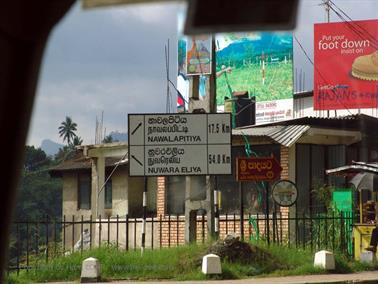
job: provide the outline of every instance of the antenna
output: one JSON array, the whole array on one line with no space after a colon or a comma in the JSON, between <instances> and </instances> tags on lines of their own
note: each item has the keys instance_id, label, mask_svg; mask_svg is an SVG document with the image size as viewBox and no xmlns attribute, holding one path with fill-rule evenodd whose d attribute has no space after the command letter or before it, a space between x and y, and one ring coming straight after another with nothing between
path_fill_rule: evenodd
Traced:
<instances>
[{"instance_id":1,"label":"antenna","mask_svg":"<svg viewBox=\"0 0 378 284\"><path fill-rule=\"evenodd\" d=\"M167 43L167 45L165 45L165 54L166 72L166 82L167 86L166 95L166 112L169 113L171 112L171 107L172 101L171 103L170 87L169 70L169 66L170 48L170 42L168 38Z\"/></svg>"}]
</instances>

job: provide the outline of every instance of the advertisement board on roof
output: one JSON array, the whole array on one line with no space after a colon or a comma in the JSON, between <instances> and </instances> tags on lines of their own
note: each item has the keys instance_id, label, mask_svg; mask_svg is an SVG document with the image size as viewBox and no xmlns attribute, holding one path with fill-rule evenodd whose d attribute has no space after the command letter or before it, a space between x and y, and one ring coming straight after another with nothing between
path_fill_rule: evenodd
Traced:
<instances>
[{"instance_id":1,"label":"advertisement board on roof","mask_svg":"<svg viewBox=\"0 0 378 284\"><path fill-rule=\"evenodd\" d=\"M194 75L197 71L197 75L210 73L211 69L211 59L206 55L207 51L200 54L196 52L191 52L190 49L194 43L192 38L183 35L183 30L185 18L184 12L183 10L178 12L178 23L177 27L178 35L177 58L178 62L177 85L177 112L182 113L188 111L189 94L190 80L189 75ZM211 52L211 36L200 37L196 37L196 46L203 46ZM200 75L199 90L200 99L204 98L206 94L205 87L208 75ZM190 59L193 54L196 58ZM188 74L188 70L192 72L192 74ZM198 60L199 56L203 59ZM201 65L197 63L201 61ZM187 55L189 52L189 58Z\"/></svg>"},{"instance_id":2,"label":"advertisement board on roof","mask_svg":"<svg viewBox=\"0 0 378 284\"><path fill-rule=\"evenodd\" d=\"M314 110L321 110L352 109L365 108L373 108L377 107L378 88L378 20L365 20L360 21L314 24L314 31Z\"/></svg>"},{"instance_id":3,"label":"advertisement board on roof","mask_svg":"<svg viewBox=\"0 0 378 284\"><path fill-rule=\"evenodd\" d=\"M278 121L287 120L294 118L293 113L293 99L283 99L281 100L270 101L258 102L256 104L256 124L270 123Z\"/></svg>"},{"instance_id":4,"label":"advertisement board on roof","mask_svg":"<svg viewBox=\"0 0 378 284\"><path fill-rule=\"evenodd\" d=\"M248 91L250 97L255 96L257 102L285 99L291 99L293 96L293 42L292 33L288 32L252 32L248 33L236 33L220 34L215 37L216 47L216 63L217 77L216 88L217 94L216 98L218 109L222 109L226 97L230 98L234 92Z\"/></svg>"},{"instance_id":5,"label":"advertisement board on roof","mask_svg":"<svg viewBox=\"0 0 378 284\"><path fill-rule=\"evenodd\" d=\"M187 37L186 57L186 61L187 75L203 75L211 73L211 49L212 45L211 36L205 35L203 36L191 36Z\"/></svg>"}]
</instances>

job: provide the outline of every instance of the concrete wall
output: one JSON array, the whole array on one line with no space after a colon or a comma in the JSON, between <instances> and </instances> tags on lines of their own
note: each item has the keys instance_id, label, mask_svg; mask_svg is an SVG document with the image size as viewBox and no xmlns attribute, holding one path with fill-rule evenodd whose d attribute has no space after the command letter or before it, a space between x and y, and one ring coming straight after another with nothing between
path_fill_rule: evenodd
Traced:
<instances>
[{"instance_id":1,"label":"concrete wall","mask_svg":"<svg viewBox=\"0 0 378 284\"><path fill-rule=\"evenodd\" d=\"M109 243L115 246L117 245L117 234L118 236L118 247L125 249L126 247L126 223L124 218L119 220L119 223L117 227L116 219L112 218L109 223L107 219L101 220L101 228L98 222L95 227L94 238L94 245L98 246L101 239L101 245L105 245ZM132 249L141 247L142 219L141 218L135 219L130 217L128 227L128 248ZM146 240L145 247L148 248L154 247L155 248L159 247L159 241L158 236L159 228L157 222L152 225L150 217L146 225ZM152 235L154 237L152 240Z\"/></svg>"},{"instance_id":2,"label":"concrete wall","mask_svg":"<svg viewBox=\"0 0 378 284\"><path fill-rule=\"evenodd\" d=\"M121 216L125 216L128 212L129 208L128 207L128 186L129 188L128 180L127 171L126 167L121 169L118 169L113 173L112 178L112 209L109 210L110 216L114 216L118 215ZM109 209L105 209L106 213Z\"/></svg>"},{"instance_id":3,"label":"concrete wall","mask_svg":"<svg viewBox=\"0 0 378 284\"><path fill-rule=\"evenodd\" d=\"M116 169L112 176L112 209L105 209L106 215L104 221L109 216L114 221L117 215L121 218L125 218L126 214L129 214L130 210L135 214L131 217L142 217L142 201L144 186L144 178L128 178L127 167ZM91 210L78 210L78 173L74 172L63 173L63 216L65 215L66 226L62 233L66 248L69 248L79 241L82 230L86 229L90 230L89 224L84 225L83 228L78 224L72 225L73 220L77 222L83 217L84 221L89 221L91 214L95 220L93 213L96 205L94 195L96 191L92 189ZM147 197L149 210L156 209L156 195L157 183L156 178L150 178L148 184L148 193ZM136 242L140 244L140 236L141 224L137 223L137 238ZM98 235L94 224L92 227L92 235ZM130 236L135 236L131 231L135 229L130 227ZM103 230L101 234L107 235L107 231ZM92 179L97 175L92 173ZM116 229L110 229L115 232ZM146 236L150 233L147 231ZM92 188L94 184L92 181ZM116 237L114 232L114 239Z\"/></svg>"},{"instance_id":4,"label":"concrete wall","mask_svg":"<svg viewBox=\"0 0 378 284\"><path fill-rule=\"evenodd\" d=\"M81 226L79 225L72 226L69 222L81 220L82 215L84 220L89 220L91 214L91 210L78 209L78 173L69 172L67 173L63 173L63 192L62 196L63 204L62 208L63 212L63 219L66 223L62 229L62 240L64 240L64 246L67 248L72 247L72 244L76 243L80 236L81 230ZM89 226L84 226L82 229L89 228Z\"/></svg>"},{"instance_id":5,"label":"concrete wall","mask_svg":"<svg viewBox=\"0 0 378 284\"><path fill-rule=\"evenodd\" d=\"M91 212L91 210L86 210L78 209L78 173L64 173L63 176L63 196L62 194L63 206L62 208L63 212L62 211L64 217L65 214L67 218L71 218L73 216L71 215L79 216L83 215L84 216L90 216Z\"/></svg>"}]
</instances>

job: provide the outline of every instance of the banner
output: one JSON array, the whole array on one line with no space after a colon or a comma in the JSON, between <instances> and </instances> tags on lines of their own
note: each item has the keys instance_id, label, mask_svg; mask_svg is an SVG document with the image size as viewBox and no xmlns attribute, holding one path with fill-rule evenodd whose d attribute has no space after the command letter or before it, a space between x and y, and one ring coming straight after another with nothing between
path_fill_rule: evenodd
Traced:
<instances>
[{"instance_id":1,"label":"banner","mask_svg":"<svg viewBox=\"0 0 378 284\"><path fill-rule=\"evenodd\" d=\"M321 110L350 109L365 108L377 108L378 84L378 20L365 20L361 21L315 24L314 28L314 110Z\"/></svg>"},{"instance_id":2,"label":"banner","mask_svg":"<svg viewBox=\"0 0 378 284\"><path fill-rule=\"evenodd\" d=\"M178 62L177 85L177 112L181 113L188 111L190 80L189 75L200 74L206 74L211 72L211 36L206 36L188 37L183 35L183 31L185 16L183 11L179 11L178 16L178 44L177 48L178 52ZM199 90L200 99L203 99L206 95L206 83L208 75L200 75Z\"/></svg>"},{"instance_id":3,"label":"banner","mask_svg":"<svg viewBox=\"0 0 378 284\"><path fill-rule=\"evenodd\" d=\"M217 79L216 84L217 96L216 98L218 109L222 109L225 98L231 98L233 92L237 92L248 91L250 97L255 96L257 101L268 101L286 99L291 99L293 95L293 47L292 34L288 32L253 32L249 33L236 33L220 34L216 36L216 59Z\"/></svg>"},{"instance_id":4,"label":"banner","mask_svg":"<svg viewBox=\"0 0 378 284\"><path fill-rule=\"evenodd\" d=\"M270 123L285 120L293 119L293 99L283 99L281 100L270 101L258 102L256 104L256 124Z\"/></svg>"},{"instance_id":5,"label":"banner","mask_svg":"<svg viewBox=\"0 0 378 284\"><path fill-rule=\"evenodd\" d=\"M206 36L191 36L187 37L186 57L186 61L187 75L203 75L211 73L211 49L212 45L211 36L204 35Z\"/></svg>"}]
</instances>

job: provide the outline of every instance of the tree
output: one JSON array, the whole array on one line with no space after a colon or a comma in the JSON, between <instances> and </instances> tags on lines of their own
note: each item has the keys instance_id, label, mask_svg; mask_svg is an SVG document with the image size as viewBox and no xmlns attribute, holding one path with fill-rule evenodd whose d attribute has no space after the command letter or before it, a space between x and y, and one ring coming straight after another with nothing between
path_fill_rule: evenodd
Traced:
<instances>
[{"instance_id":1,"label":"tree","mask_svg":"<svg viewBox=\"0 0 378 284\"><path fill-rule=\"evenodd\" d=\"M67 144L70 145L72 140L77 136L75 132L76 130L77 132L77 125L76 123L72 121L71 117L67 116L66 117L65 121L62 122L58 129L60 137L63 137L63 141L66 141L67 139Z\"/></svg>"},{"instance_id":2,"label":"tree","mask_svg":"<svg viewBox=\"0 0 378 284\"><path fill-rule=\"evenodd\" d=\"M29 171L33 171L40 167L45 165L49 163L50 161L47 156L45 152L42 149L38 148L37 149L33 146L26 146L26 152L24 166L25 170Z\"/></svg>"},{"instance_id":3,"label":"tree","mask_svg":"<svg viewBox=\"0 0 378 284\"><path fill-rule=\"evenodd\" d=\"M73 144L69 145L73 147L81 145L83 142L82 138L76 135L73 139L72 143Z\"/></svg>"},{"instance_id":4,"label":"tree","mask_svg":"<svg viewBox=\"0 0 378 284\"><path fill-rule=\"evenodd\" d=\"M113 141L113 137L110 135L106 135L108 136L105 136L102 142L105 143L111 143L116 141Z\"/></svg>"}]
</instances>

